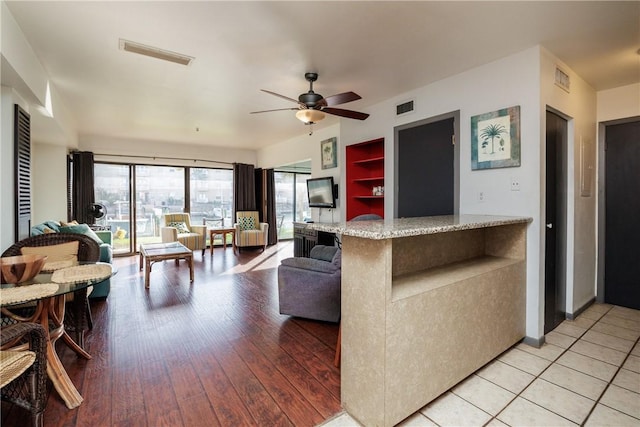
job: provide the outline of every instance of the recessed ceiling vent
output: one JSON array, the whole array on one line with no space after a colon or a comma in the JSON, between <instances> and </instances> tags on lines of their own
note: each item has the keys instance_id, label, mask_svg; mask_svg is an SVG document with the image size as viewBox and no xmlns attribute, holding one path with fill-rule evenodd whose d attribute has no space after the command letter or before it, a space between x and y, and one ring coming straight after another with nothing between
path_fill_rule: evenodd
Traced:
<instances>
[{"instance_id":1,"label":"recessed ceiling vent","mask_svg":"<svg viewBox=\"0 0 640 427\"><path fill-rule=\"evenodd\" d=\"M119 48L122 50L147 56L183 65L189 66L195 58L190 56L181 54L142 44L123 39L119 39Z\"/></svg>"},{"instance_id":2,"label":"recessed ceiling vent","mask_svg":"<svg viewBox=\"0 0 640 427\"><path fill-rule=\"evenodd\" d=\"M399 115L405 114L414 111L414 102L415 101L411 100L397 105L396 108L396 114Z\"/></svg>"}]
</instances>

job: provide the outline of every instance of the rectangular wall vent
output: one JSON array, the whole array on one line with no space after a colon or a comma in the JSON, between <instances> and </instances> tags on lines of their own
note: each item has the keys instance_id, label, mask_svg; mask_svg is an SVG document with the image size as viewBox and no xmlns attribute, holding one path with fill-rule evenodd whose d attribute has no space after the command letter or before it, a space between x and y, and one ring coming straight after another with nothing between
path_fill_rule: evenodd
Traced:
<instances>
[{"instance_id":1,"label":"rectangular wall vent","mask_svg":"<svg viewBox=\"0 0 640 427\"><path fill-rule=\"evenodd\" d=\"M414 110L414 102L415 101L411 100L397 105L396 108L396 114L399 115L405 114Z\"/></svg>"},{"instance_id":2,"label":"rectangular wall vent","mask_svg":"<svg viewBox=\"0 0 640 427\"><path fill-rule=\"evenodd\" d=\"M558 67L556 67L555 74L555 84L563 89L567 92L570 92L570 78L568 74Z\"/></svg>"},{"instance_id":3,"label":"rectangular wall vent","mask_svg":"<svg viewBox=\"0 0 640 427\"><path fill-rule=\"evenodd\" d=\"M181 54L158 48L149 46L123 39L119 39L119 48L122 50L147 56L183 65L189 66L195 58L190 56Z\"/></svg>"}]
</instances>

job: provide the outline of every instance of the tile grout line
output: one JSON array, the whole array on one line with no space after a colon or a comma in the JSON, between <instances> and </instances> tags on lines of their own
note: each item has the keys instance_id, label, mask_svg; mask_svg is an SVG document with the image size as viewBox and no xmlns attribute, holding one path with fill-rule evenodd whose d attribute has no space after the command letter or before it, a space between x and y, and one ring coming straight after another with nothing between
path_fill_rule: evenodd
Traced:
<instances>
[{"instance_id":1,"label":"tile grout line","mask_svg":"<svg viewBox=\"0 0 640 427\"><path fill-rule=\"evenodd\" d=\"M554 360L550 361L551 363L538 374L517 394L506 404L498 414L492 417L485 425L485 426L489 423L495 419L507 425L507 423L497 418L509 405L519 397L541 408L569 421L573 423L573 421L553 411L527 399L521 395L525 391L538 379L548 382L544 378L540 378L550 367L556 363L558 359L568 351L569 351L572 346L576 343L598 322L614 307L611 306L588 328L581 334L577 337L571 337L577 339L573 343L563 350ZM593 406L591 410L585 419L580 425L584 424L591 414L598 402L596 401ZM564 389L581 396L581 395L565 388L552 383L549 383ZM505 362L502 362L512 367L521 370L519 371L529 373L521 369L511 365ZM545 360L549 360L538 356L532 354L532 355L540 358ZM557 332L563 335L570 336L559 332ZM504 389L505 388L496 384L500 387ZM508 351L516 347L514 346ZM592 318L588 320L593 320ZM559 366L564 366L563 364ZM520 350L523 351L525 350ZM532 353L527 353L530 354ZM613 381L613 376L612 379ZM607 387L608 389L608 384Z\"/></svg>"}]
</instances>

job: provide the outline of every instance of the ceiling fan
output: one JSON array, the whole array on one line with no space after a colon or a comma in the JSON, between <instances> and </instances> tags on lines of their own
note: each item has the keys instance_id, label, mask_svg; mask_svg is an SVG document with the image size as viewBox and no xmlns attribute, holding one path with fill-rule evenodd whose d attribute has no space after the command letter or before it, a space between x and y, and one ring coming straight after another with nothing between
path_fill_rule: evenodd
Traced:
<instances>
[{"instance_id":1,"label":"ceiling fan","mask_svg":"<svg viewBox=\"0 0 640 427\"><path fill-rule=\"evenodd\" d=\"M298 104L297 108L285 108L250 112L253 114L276 111L291 110L297 110L296 117L306 124L311 125L325 118L325 113L347 118L360 120L364 120L370 115L368 114L356 111L338 108L333 108L333 106L351 102L362 98L354 92L346 92L330 96L326 98L319 94L313 92L313 83L318 79L318 74L309 72L304 75L310 86L309 91L298 96L298 100L270 91L262 89L262 91Z\"/></svg>"}]
</instances>

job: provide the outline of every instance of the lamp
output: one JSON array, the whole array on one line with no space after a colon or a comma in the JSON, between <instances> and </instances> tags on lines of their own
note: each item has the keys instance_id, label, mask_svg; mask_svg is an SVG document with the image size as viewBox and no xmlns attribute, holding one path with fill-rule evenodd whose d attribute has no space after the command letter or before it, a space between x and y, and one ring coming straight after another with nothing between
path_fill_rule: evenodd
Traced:
<instances>
[{"instance_id":1,"label":"lamp","mask_svg":"<svg viewBox=\"0 0 640 427\"><path fill-rule=\"evenodd\" d=\"M313 109L302 109L296 112L296 116L298 119L306 124L310 124L315 123L323 119L324 119L325 115L322 111Z\"/></svg>"}]
</instances>

